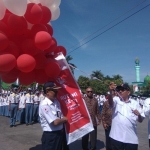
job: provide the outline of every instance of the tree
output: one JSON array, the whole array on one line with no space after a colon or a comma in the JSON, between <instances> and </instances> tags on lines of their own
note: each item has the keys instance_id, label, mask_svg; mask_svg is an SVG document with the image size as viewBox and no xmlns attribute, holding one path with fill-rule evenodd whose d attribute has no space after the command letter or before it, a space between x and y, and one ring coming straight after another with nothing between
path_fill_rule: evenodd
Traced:
<instances>
[{"instance_id":1,"label":"tree","mask_svg":"<svg viewBox=\"0 0 150 150\"><path fill-rule=\"evenodd\" d=\"M91 75L91 79L87 78L88 77L81 76L77 79L79 80L77 81L82 91L84 92L87 87L91 87L93 90L95 94L106 94L108 91L109 90L108 87L111 81L112 82L113 82L117 84L117 85L121 85L123 83L123 79L122 76L118 75L114 75L111 77L107 75L108 76L104 76L102 72L99 70L95 71L93 71Z\"/></svg>"},{"instance_id":2,"label":"tree","mask_svg":"<svg viewBox=\"0 0 150 150\"><path fill-rule=\"evenodd\" d=\"M69 65L70 68L73 74L74 74L74 70L76 67L76 65L72 63L69 62L73 59L69 54L67 57L66 55L66 60ZM71 68L71 66L72 66L72 67Z\"/></svg>"},{"instance_id":3,"label":"tree","mask_svg":"<svg viewBox=\"0 0 150 150\"><path fill-rule=\"evenodd\" d=\"M147 96L145 97L150 97L150 81L148 82L147 83L145 86L141 87L141 91L142 95Z\"/></svg>"},{"instance_id":4,"label":"tree","mask_svg":"<svg viewBox=\"0 0 150 150\"><path fill-rule=\"evenodd\" d=\"M102 70L95 70L97 71L93 71L91 75L93 77L95 77L101 80L103 80L104 76L102 72L100 71Z\"/></svg>"},{"instance_id":5,"label":"tree","mask_svg":"<svg viewBox=\"0 0 150 150\"><path fill-rule=\"evenodd\" d=\"M123 80L122 75L121 77L118 73L117 75L113 75L113 80L117 85L121 85L123 82Z\"/></svg>"},{"instance_id":6,"label":"tree","mask_svg":"<svg viewBox=\"0 0 150 150\"><path fill-rule=\"evenodd\" d=\"M79 85L79 87L80 87L82 92L86 92L85 91L90 85L90 79L86 77L82 76L79 76L78 80L77 81Z\"/></svg>"}]
</instances>

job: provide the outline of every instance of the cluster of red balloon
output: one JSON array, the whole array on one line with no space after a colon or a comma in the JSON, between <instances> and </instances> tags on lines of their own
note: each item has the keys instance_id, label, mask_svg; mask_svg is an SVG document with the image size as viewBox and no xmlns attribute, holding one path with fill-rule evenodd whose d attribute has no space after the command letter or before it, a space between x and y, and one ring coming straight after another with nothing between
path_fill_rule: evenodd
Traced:
<instances>
[{"instance_id":1,"label":"cluster of red balloon","mask_svg":"<svg viewBox=\"0 0 150 150\"><path fill-rule=\"evenodd\" d=\"M59 65L55 59L53 58L54 54L61 52L66 56L66 49L62 46L57 46L57 41L52 37L53 33L53 28L48 24L51 19L51 13L50 9L45 6L40 5L42 4L28 3L26 13L22 16L18 16L14 14L7 10L4 17L0 22L0 77L4 82L9 83L15 82L18 77L20 83L24 85L28 85L32 83L32 82L36 82L41 84L51 79L55 78L59 75L61 70ZM50 60L49 55L51 58Z\"/></svg>"}]
</instances>

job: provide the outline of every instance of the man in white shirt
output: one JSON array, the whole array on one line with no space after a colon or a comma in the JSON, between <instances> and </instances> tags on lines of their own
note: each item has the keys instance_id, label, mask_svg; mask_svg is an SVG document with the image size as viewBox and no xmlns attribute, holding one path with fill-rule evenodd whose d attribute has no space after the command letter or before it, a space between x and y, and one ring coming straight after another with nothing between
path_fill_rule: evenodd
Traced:
<instances>
[{"instance_id":1,"label":"man in white shirt","mask_svg":"<svg viewBox=\"0 0 150 150\"><path fill-rule=\"evenodd\" d=\"M148 99L145 99L143 106L143 108L145 115L148 119L148 132L149 146L150 149L150 98L146 98Z\"/></svg>"},{"instance_id":2,"label":"man in white shirt","mask_svg":"<svg viewBox=\"0 0 150 150\"><path fill-rule=\"evenodd\" d=\"M24 91L25 92L21 92L20 95L19 109L19 120L20 124L25 123L25 101L26 97L25 96L26 92Z\"/></svg>"},{"instance_id":3,"label":"man in white shirt","mask_svg":"<svg viewBox=\"0 0 150 150\"><path fill-rule=\"evenodd\" d=\"M113 110L112 115L112 124L110 134L111 140L112 150L137 150L138 148L138 139L136 130L137 126L137 121L140 122L142 122L145 115L144 114L144 113L138 111L140 107L140 105L136 102L131 99L129 99L130 92L130 88L127 83L116 87L116 85L112 82L109 87L110 89L110 94L108 98L109 103ZM112 93L115 91L119 95L117 96L112 97Z\"/></svg>"},{"instance_id":4,"label":"man in white shirt","mask_svg":"<svg viewBox=\"0 0 150 150\"><path fill-rule=\"evenodd\" d=\"M106 100L106 99L104 95L100 95L100 114L102 112L103 104Z\"/></svg>"},{"instance_id":5,"label":"man in white shirt","mask_svg":"<svg viewBox=\"0 0 150 150\"><path fill-rule=\"evenodd\" d=\"M42 139L42 150L62 150L62 146L63 128L63 123L67 122L68 119L65 116L64 118L61 109L60 104L56 98L56 97L58 90L61 87L57 87L53 82L48 82L46 83L45 83L43 88L45 96L45 99L42 101L41 102L39 106L39 113L41 126L43 131Z\"/></svg>"},{"instance_id":6,"label":"man in white shirt","mask_svg":"<svg viewBox=\"0 0 150 150\"><path fill-rule=\"evenodd\" d=\"M34 124L33 123L32 120L33 122L33 102L34 96L32 92L32 89L30 88L28 88L28 92L25 96L25 121L27 126L30 125Z\"/></svg>"},{"instance_id":7,"label":"man in white shirt","mask_svg":"<svg viewBox=\"0 0 150 150\"><path fill-rule=\"evenodd\" d=\"M40 100L40 96L39 93L40 95L39 91L36 91L35 94L33 101L34 101L33 115L33 120L35 123L38 122L38 115L39 117L38 113Z\"/></svg>"},{"instance_id":8,"label":"man in white shirt","mask_svg":"<svg viewBox=\"0 0 150 150\"><path fill-rule=\"evenodd\" d=\"M16 92L18 92L18 88L16 87L13 88L13 92L9 97L9 104L10 118L10 127L14 127L12 126L16 127L15 123L16 121L16 117L18 108L18 104L20 99L20 95Z\"/></svg>"}]
</instances>

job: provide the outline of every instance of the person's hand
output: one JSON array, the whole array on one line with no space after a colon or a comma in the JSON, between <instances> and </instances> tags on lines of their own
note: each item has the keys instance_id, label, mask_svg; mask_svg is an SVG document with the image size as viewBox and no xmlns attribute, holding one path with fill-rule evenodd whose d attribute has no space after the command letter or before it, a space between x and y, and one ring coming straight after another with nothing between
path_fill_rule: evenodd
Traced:
<instances>
[{"instance_id":1,"label":"person's hand","mask_svg":"<svg viewBox=\"0 0 150 150\"><path fill-rule=\"evenodd\" d=\"M116 88L116 84L113 82L112 81L109 85L109 87L110 91L114 90Z\"/></svg>"},{"instance_id":2,"label":"person's hand","mask_svg":"<svg viewBox=\"0 0 150 150\"><path fill-rule=\"evenodd\" d=\"M66 117L61 118L66 122L68 121L68 118Z\"/></svg>"},{"instance_id":3,"label":"person's hand","mask_svg":"<svg viewBox=\"0 0 150 150\"><path fill-rule=\"evenodd\" d=\"M108 125L107 124L103 124L104 129L106 129L107 131Z\"/></svg>"},{"instance_id":4,"label":"person's hand","mask_svg":"<svg viewBox=\"0 0 150 150\"><path fill-rule=\"evenodd\" d=\"M132 110L133 113L137 116L141 115L140 114L138 110Z\"/></svg>"}]
</instances>

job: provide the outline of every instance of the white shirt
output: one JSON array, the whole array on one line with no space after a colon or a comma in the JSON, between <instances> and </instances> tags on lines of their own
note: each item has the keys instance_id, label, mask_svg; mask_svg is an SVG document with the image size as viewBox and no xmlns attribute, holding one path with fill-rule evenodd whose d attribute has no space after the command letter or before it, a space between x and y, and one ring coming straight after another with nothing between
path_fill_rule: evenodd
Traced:
<instances>
[{"instance_id":1,"label":"white shirt","mask_svg":"<svg viewBox=\"0 0 150 150\"><path fill-rule=\"evenodd\" d=\"M0 106L2 106L2 97L0 95Z\"/></svg>"},{"instance_id":2,"label":"white shirt","mask_svg":"<svg viewBox=\"0 0 150 150\"><path fill-rule=\"evenodd\" d=\"M6 100L6 104L8 107L9 103L9 97L7 95Z\"/></svg>"},{"instance_id":3,"label":"white shirt","mask_svg":"<svg viewBox=\"0 0 150 150\"><path fill-rule=\"evenodd\" d=\"M25 108L25 99L26 99L25 95L23 95L20 97L19 108Z\"/></svg>"},{"instance_id":4,"label":"white shirt","mask_svg":"<svg viewBox=\"0 0 150 150\"><path fill-rule=\"evenodd\" d=\"M106 100L105 96L102 96L101 94L100 99L100 105L104 105L103 104Z\"/></svg>"},{"instance_id":5,"label":"white shirt","mask_svg":"<svg viewBox=\"0 0 150 150\"><path fill-rule=\"evenodd\" d=\"M113 139L124 143L138 144L138 140L136 128L137 128L137 124L138 116L137 116L131 111L137 109L138 111L142 109L141 108L139 104L131 99L127 102L121 101L119 97L118 98L117 96L113 98L114 104L112 118L112 124L110 134L109 136ZM140 112L143 117L145 117L144 112L143 114L142 111Z\"/></svg>"},{"instance_id":6,"label":"white shirt","mask_svg":"<svg viewBox=\"0 0 150 150\"><path fill-rule=\"evenodd\" d=\"M144 110L145 116L148 117L148 137L150 140L150 98L147 98L144 102L143 108Z\"/></svg>"},{"instance_id":7,"label":"white shirt","mask_svg":"<svg viewBox=\"0 0 150 150\"><path fill-rule=\"evenodd\" d=\"M10 95L9 98L10 103L19 103L20 97L20 95L14 93Z\"/></svg>"},{"instance_id":8,"label":"white shirt","mask_svg":"<svg viewBox=\"0 0 150 150\"><path fill-rule=\"evenodd\" d=\"M6 103L7 98L5 97L3 97L3 106L6 106L7 102Z\"/></svg>"},{"instance_id":9,"label":"white shirt","mask_svg":"<svg viewBox=\"0 0 150 150\"><path fill-rule=\"evenodd\" d=\"M45 98L46 97L42 94L40 94L40 102L44 100Z\"/></svg>"},{"instance_id":10,"label":"white shirt","mask_svg":"<svg viewBox=\"0 0 150 150\"><path fill-rule=\"evenodd\" d=\"M28 94L25 95L26 104L27 103L33 104L34 95L32 95L28 93Z\"/></svg>"},{"instance_id":11,"label":"white shirt","mask_svg":"<svg viewBox=\"0 0 150 150\"><path fill-rule=\"evenodd\" d=\"M59 103L58 100L54 100L54 102L53 102L46 97L45 98L40 104L39 107L39 114L40 118L41 126L44 132L45 131L55 131L60 130L64 127L63 126L62 124L58 125L57 126L53 125L53 121L59 118L62 118L63 115L62 114L61 108Z\"/></svg>"},{"instance_id":12,"label":"white shirt","mask_svg":"<svg viewBox=\"0 0 150 150\"><path fill-rule=\"evenodd\" d=\"M139 101L139 105L140 103L143 107L144 104L144 100L142 99L141 99Z\"/></svg>"},{"instance_id":13,"label":"white shirt","mask_svg":"<svg viewBox=\"0 0 150 150\"><path fill-rule=\"evenodd\" d=\"M35 97L34 95L34 104L39 104L40 100L40 97L36 95Z\"/></svg>"}]
</instances>

